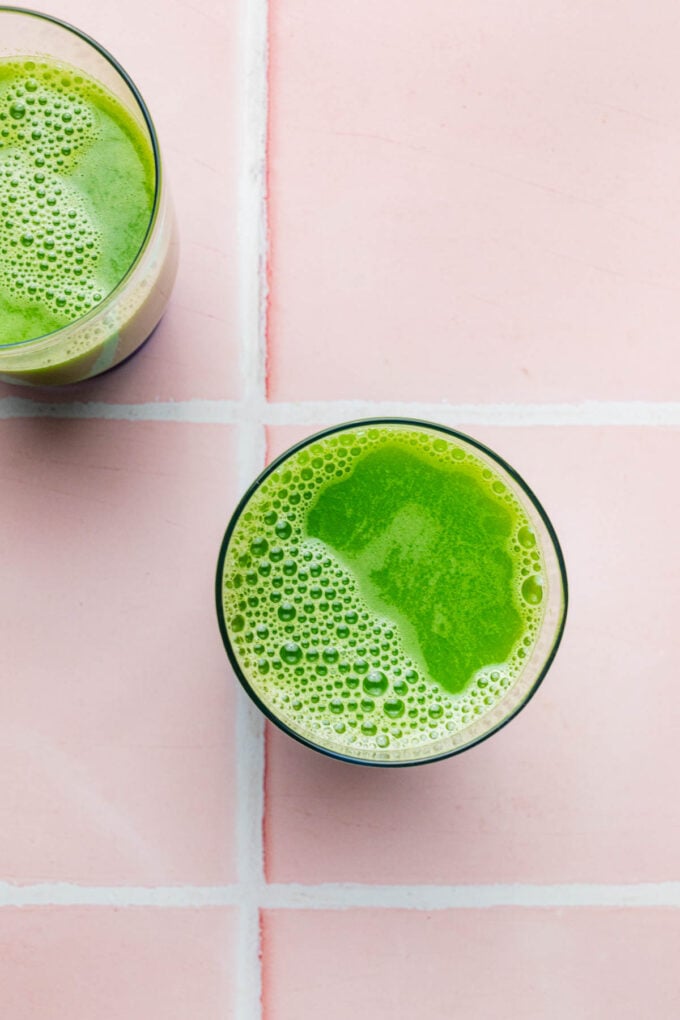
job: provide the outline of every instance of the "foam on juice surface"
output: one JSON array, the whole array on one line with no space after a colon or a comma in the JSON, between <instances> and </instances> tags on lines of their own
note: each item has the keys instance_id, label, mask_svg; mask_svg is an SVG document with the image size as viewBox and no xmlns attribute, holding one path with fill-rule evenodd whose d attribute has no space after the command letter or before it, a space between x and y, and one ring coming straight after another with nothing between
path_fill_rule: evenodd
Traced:
<instances>
[{"instance_id":1,"label":"foam on juice surface","mask_svg":"<svg viewBox=\"0 0 680 1020\"><path fill-rule=\"evenodd\" d=\"M223 570L223 610L230 641L241 668L258 696L285 724L317 744L358 755L424 747L462 729L498 704L518 677L533 648L543 612L543 562L532 527L518 499L499 476L469 448L434 431L406 425L387 424L338 431L296 451L265 478L242 511L229 540Z\"/></svg>"},{"instance_id":2,"label":"foam on juice surface","mask_svg":"<svg viewBox=\"0 0 680 1020\"><path fill-rule=\"evenodd\" d=\"M152 150L144 132L127 110L105 87L74 68L46 60L13 58L0 60L0 343L13 343L38 337L69 324L97 306L117 285L133 263L146 235L155 195L155 168Z\"/></svg>"}]
</instances>

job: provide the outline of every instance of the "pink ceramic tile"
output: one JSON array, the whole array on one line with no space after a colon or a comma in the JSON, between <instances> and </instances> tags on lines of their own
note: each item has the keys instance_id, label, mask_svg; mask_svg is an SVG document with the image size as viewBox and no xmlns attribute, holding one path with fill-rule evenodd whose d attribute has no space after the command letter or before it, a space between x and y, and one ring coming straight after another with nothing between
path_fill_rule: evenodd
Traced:
<instances>
[{"instance_id":1,"label":"pink ceramic tile","mask_svg":"<svg viewBox=\"0 0 680 1020\"><path fill-rule=\"evenodd\" d=\"M216 0L120 0L115 4L93 3L88 0L42 0L41 9L70 22L92 36L117 57L139 87L155 120L178 217L181 242L180 271L167 313L151 340L125 365L104 377L61 390L32 391L0 385L0 395L15 394L42 399L70 399L118 402L200 398L227 399L239 396L237 315L238 311L237 185L239 165L238 1Z\"/></svg>"},{"instance_id":2,"label":"pink ceramic tile","mask_svg":"<svg viewBox=\"0 0 680 1020\"><path fill-rule=\"evenodd\" d=\"M232 994L234 967L233 937L234 921L232 912L220 909L205 910L66 908L3 909L0 913L0 978L4 1015L13 1020L124 1020L188 1020L222 1020L234 1016Z\"/></svg>"},{"instance_id":3,"label":"pink ceramic tile","mask_svg":"<svg viewBox=\"0 0 680 1020\"><path fill-rule=\"evenodd\" d=\"M13 881L68 880L85 884L216 884L233 878L232 847L234 680L228 670L215 619L213 577L220 540L236 494L232 482L234 458L231 429L217 426L40 419L0 423L1 524L0 529L2 661L0 767L0 876Z\"/></svg>"},{"instance_id":4,"label":"pink ceramic tile","mask_svg":"<svg viewBox=\"0 0 680 1020\"><path fill-rule=\"evenodd\" d=\"M680 705L676 681L680 642L677 624L680 583L676 548L677 486L670 473L680 450L679 429L489 428L473 431L517 467L544 503L562 540L570 579L571 605L563 646L542 688L518 719L481 746L443 763L407 770L383 771L336 763L300 746L272 727L268 734L267 801L267 866L270 880L308 882L338 881L430 883L599 881L618 882L676 879L680 845L675 784ZM271 447L298 437L288 430L272 437Z\"/></svg>"},{"instance_id":5,"label":"pink ceramic tile","mask_svg":"<svg viewBox=\"0 0 680 1020\"><path fill-rule=\"evenodd\" d=\"M286 426L266 427L266 459L268 463L283 453L294 444L333 423L306 426L290 425Z\"/></svg>"},{"instance_id":6,"label":"pink ceramic tile","mask_svg":"<svg viewBox=\"0 0 680 1020\"><path fill-rule=\"evenodd\" d=\"M436 0L425 7L403 0L356 4L320 4L312 0L277 0L271 7L270 219L272 236L270 390L277 399L365 398L465 401L542 401L596 398L674 398L677 394L676 324L680 315L676 252L680 221L680 197L675 170L680 158L680 80L675 43L679 16L672 0L618 2L487 0L469 5Z\"/></svg>"},{"instance_id":7,"label":"pink ceramic tile","mask_svg":"<svg viewBox=\"0 0 680 1020\"><path fill-rule=\"evenodd\" d=\"M328 1020L344 1020L349 1016L371 1017L375 1020L415 1017L431 1020L498 1020L505 1017L520 1020L638 1020L642 1017L675 1020L680 1006L676 962L680 915L673 910L493 910L424 913L400 911L272 912L265 916L265 1020L285 1020L321 1016Z\"/></svg>"}]
</instances>

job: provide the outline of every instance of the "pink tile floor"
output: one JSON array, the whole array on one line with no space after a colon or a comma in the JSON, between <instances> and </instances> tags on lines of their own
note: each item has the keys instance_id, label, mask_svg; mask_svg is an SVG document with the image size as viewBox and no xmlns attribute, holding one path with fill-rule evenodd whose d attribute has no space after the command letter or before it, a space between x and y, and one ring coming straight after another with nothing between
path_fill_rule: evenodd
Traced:
<instances>
[{"instance_id":1,"label":"pink tile floor","mask_svg":"<svg viewBox=\"0 0 680 1020\"><path fill-rule=\"evenodd\" d=\"M233 684L228 684L219 634L215 634L211 573L224 522L236 491L228 467L234 455L234 437L229 426L42 419L0 421L0 470L4 520L15 525L0 532L3 583L0 592L0 613L5 634L0 709L3 721L1 746L0 827L13 838L0 841L0 876L19 882L63 880L93 884L219 883L233 879Z\"/></svg>"},{"instance_id":2,"label":"pink tile floor","mask_svg":"<svg viewBox=\"0 0 680 1020\"><path fill-rule=\"evenodd\" d=\"M677 1016L678 992L675 962L680 930L678 911L648 910L629 911L615 910L570 911L526 910L461 910L454 912L391 911L388 917L377 911L278 911L265 915L265 1013L282 1020L321 1016L328 1020L342 1020L351 1014L366 1017L404 1017L545 1020L600 1020L611 1017L620 1020Z\"/></svg>"},{"instance_id":3,"label":"pink tile floor","mask_svg":"<svg viewBox=\"0 0 680 1020\"><path fill-rule=\"evenodd\" d=\"M122 0L117 4L43 0L44 9L79 25L112 50L136 79L156 118L176 200L183 245L178 285L162 325L136 358L107 376L60 392L0 387L0 987L7 1020L181 1019L310 1020L314 1017L550 1020L675 1020L680 1014L680 821L676 794L680 575L675 534L680 430L676 237L680 234L678 16L675 4L530 2L321 4L303 0ZM499 451L525 476L554 520L568 563L572 601L564 645L538 696L507 729L460 758L416 770L365 770L323 759L263 724L230 675L214 619L213 572L221 536L237 497L266 461L318 426L374 413L427 416L469 432Z\"/></svg>"},{"instance_id":4,"label":"pink tile floor","mask_svg":"<svg viewBox=\"0 0 680 1020\"><path fill-rule=\"evenodd\" d=\"M185 1020L199 1016L203 1020L229 1020L234 1017L230 987L234 956L235 926L233 912L225 910L117 910L109 908L66 908L6 908L0 912L0 985L3 990L3 1014L13 1020L26 1020L86 1017L101 1020L161 1017L165 1020Z\"/></svg>"},{"instance_id":5,"label":"pink tile floor","mask_svg":"<svg viewBox=\"0 0 680 1020\"><path fill-rule=\"evenodd\" d=\"M678 455L677 429L591 428L475 428L475 435L509 460L535 490L558 530L569 569L572 605L563 645L544 685L533 703L510 725L490 741L457 758L422 769L362 773L354 767L321 759L271 727L268 733L266 820L268 877L275 882L463 883L646 882L677 879L680 844L677 803L662 776L674 776L680 708L671 656L678 644L675 611L680 602L680 573L677 560L659 536L673 534L678 502L669 497L667 467ZM299 429L282 429L269 438L272 452L298 438ZM647 696L639 689L642 676L655 678ZM663 591L667 609L645 593ZM626 511L617 513L611 502L613 478L616 482L616 503ZM655 508L653 528L647 524L650 505Z\"/></svg>"}]
</instances>

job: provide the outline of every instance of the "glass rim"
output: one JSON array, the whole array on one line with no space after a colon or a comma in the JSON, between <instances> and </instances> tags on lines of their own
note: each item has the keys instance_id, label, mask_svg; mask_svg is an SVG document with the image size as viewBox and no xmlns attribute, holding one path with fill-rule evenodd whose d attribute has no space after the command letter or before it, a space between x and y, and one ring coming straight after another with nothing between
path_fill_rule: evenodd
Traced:
<instances>
[{"instance_id":1,"label":"glass rim","mask_svg":"<svg viewBox=\"0 0 680 1020\"><path fill-rule=\"evenodd\" d=\"M380 416L347 421L321 430L299 441L288 448L261 471L242 496L232 514L223 537L218 557L215 590L218 624L228 658L238 680L246 693L267 718L281 730L301 744L328 757L346 763L382 768L398 768L419 766L445 760L475 747L503 728L524 709L541 685L558 651L565 628L569 601L566 565L558 537L547 513L533 491L517 471L498 454L484 444L460 431L441 424L415 418ZM561 590L561 615L548 653L542 666L527 692L511 712L488 730L458 747L427 757L399 761L374 760L332 750L306 737L281 720L260 698L238 661L229 636L223 610L223 586L224 564L231 537L240 518L251 498L270 474L295 453L321 439L352 428L373 426L386 424L403 425L434 430L463 441L490 457L515 481L534 507L546 528L555 553Z\"/></svg>"},{"instance_id":2,"label":"glass rim","mask_svg":"<svg viewBox=\"0 0 680 1020\"><path fill-rule=\"evenodd\" d=\"M162 168L159 142L151 114L138 88L131 77L113 55L95 39L80 29L64 20L37 10L0 4L0 16L4 13L24 15L52 23L74 34L98 52L112 67L130 90L140 111L149 134L154 162L155 174L153 203L146 231L138 251L124 275L102 301L83 315L51 332L24 340L0 344L0 354L4 351L22 350L32 345L50 345L75 327L86 325L97 317L112 304L138 266L149 245L159 213L162 181Z\"/></svg>"}]
</instances>

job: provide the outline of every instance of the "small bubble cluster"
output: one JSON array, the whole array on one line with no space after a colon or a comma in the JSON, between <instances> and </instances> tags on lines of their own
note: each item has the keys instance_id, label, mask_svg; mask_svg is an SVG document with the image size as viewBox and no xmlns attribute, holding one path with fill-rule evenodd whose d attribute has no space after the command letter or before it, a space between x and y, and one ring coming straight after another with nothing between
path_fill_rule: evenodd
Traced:
<instances>
[{"instance_id":1,"label":"small bubble cluster","mask_svg":"<svg viewBox=\"0 0 680 1020\"><path fill-rule=\"evenodd\" d=\"M432 431L411 426L384 425L366 428L356 427L325 436L291 454L255 490L232 530L223 567L223 612L232 647L243 672L260 698L283 723L313 742L341 752L387 759L396 751L423 748L466 728L499 703L521 672L534 647L543 612L543 564L536 537L517 497L472 451ZM495 498L511 506L517 526L507 542L515 565L515 599L524 621L523 631L506 662L490 664L476 672L463 692L451 694L430 678L424 665L408 651L398 623L373 612L362 596L358 580L322 541L308 536L304 522L310 507L323 488L350 475L361 458L380 444L386 432L431 458L473 467Z\"/></svg>"},{"instance_id":2,"label":"small bubble cluster","mask_svg":"<svg viewBox=\"0 0 680 1020\"><path fill-rule=\"evenodd\" d=\"M65 324L87 313L106 296L96 277L101 248L101 237L75 184L69 179L81 154L98 138L92 103L85 100L84 85L91 94L96 84L69 68L37 61L0 61L0 285L7 294L22 303L35 303L48 311L58 323Z\"/></svg>"}]
</instances>

